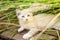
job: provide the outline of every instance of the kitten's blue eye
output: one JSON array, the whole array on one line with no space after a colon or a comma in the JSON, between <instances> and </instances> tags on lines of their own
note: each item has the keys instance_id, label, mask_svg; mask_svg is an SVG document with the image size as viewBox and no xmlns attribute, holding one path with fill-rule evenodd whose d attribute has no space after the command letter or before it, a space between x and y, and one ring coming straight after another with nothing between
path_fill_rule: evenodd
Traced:
<instances>
[{"instance_id":1,"label":"kitten's blue eye","mask_svg":"<svg viewBox=\"0 0 60 40\"><path fill-rule=\"evenodd\" d=\"M22 17L24 17L23 15Z\"/></svg>"},{"instance_id":2,"label":"kitten's blue eye","mask_svg":"<svg viewBox=\"0 0 60 40\"><path fill-rule=\"evenodd\" d=\"M26 15L29 16L31 15Z\"/></svg>"}]
</instances>

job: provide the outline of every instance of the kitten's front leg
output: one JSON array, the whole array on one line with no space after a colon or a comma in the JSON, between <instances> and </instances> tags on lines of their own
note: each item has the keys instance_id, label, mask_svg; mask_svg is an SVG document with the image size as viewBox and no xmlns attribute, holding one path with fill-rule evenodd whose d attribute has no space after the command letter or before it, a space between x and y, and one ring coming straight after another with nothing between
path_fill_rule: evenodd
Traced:
<instances>
[{"instance_id":1,"label":"kitten's front leg","mask_svg":"<svg viewBox=\"0 0 60 40\"><path fill-rule=\"evenodd\" d=\"M40 30L36 29L31 29L28 33L24 34L23 37L24 39L28 39L38 32Z\"/></svg>"},{"instance_id":2,"label":"kitten's front leg","mask_svg":"<svg viewBox=\"0 0 60 40\"><path fill-rule=\"evenodd\" d=\"M18 29L18 32L20 32L24 30L24 28L22 27Z\"/></svg>"}]
</instances>

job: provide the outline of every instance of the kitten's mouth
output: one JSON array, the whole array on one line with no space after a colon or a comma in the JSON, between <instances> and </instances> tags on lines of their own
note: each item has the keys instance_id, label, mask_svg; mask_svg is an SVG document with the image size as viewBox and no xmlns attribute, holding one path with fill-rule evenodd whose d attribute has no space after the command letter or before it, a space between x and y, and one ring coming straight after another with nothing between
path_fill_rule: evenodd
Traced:
<instances>
[{"instance_id":1,"label":"kitten's mouth","mask_svg":"<svg viewBox=\"0 0 60 40\"><path fill-rule=\"evenodd\" d=\"M25 21L26 24L31 23L29 21Z\"/></svg>"},{"instance_id":2,"label":"kitten's mouth","mask_svg":"<svg viewBox=\"0 0 60 40\"><path fill-rule=\"evenodd\" d=\"M28 21L28 18L25 22L26 24L30 23L34 21L34 19L29 19Z\"/></svg>"}]
</instances>

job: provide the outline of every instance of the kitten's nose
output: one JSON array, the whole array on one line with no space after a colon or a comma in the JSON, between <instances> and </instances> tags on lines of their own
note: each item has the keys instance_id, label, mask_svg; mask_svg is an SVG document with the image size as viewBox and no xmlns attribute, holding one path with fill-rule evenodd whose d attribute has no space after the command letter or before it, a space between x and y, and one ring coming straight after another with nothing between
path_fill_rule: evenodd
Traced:
<instances>
[{"instance_id":1,"label":"kitten's nose","mask_svg":"<svg viewBox=\"0 0 60 40\"><path fill-rule=\"evenodd\" d=\"M26 21L28 20L27 18Z\"/></svg>"}]
</instances>

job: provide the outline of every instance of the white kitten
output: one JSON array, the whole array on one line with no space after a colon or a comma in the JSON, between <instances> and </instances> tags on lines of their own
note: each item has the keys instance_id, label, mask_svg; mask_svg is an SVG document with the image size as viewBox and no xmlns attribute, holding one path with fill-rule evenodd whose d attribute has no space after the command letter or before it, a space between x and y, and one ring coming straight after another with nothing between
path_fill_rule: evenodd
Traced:
<instances>
[{"instance_id":1,"label":"white kitten","mask_svg":"<svg viewBox=\"0 0 60 40\"><path fill-rule=\"evenodd\" d=\"M17 8L16 12L17 18L18 16L20 26L21 26L18 30L18 32L20 32L24 30L24 29L28 29L30 31L22 36L24 37L22 38L27 39L28 39L38 32L39 31L44 29L49 22L55 15L47 14L41 14L33 16L33 14L31 13L36 12L40 10L46 10L50 9L52 5L45 4L35 3L34 3L30 6L31 7L23 10L18 10ZM59 25L60 25L60 24L59 23ZM57 29L57 28L56 27L56 29Z\"/></svg>"},{"instance_id":2,"label":"white kitten","mask_svg":"<svg viewBox=\"0 0 60 40\"><path fill-rule=\"evenodd\" d=\"M27 12L27 10L23 10L21 11L21 10L18 10L18 9L16 10L16 14L19 20L19 23L21 27L18 29L18 32L20 32L23 31L24 29L28 29L29 31L29 32L23 35L23 37L24 39L28 39L33 36L33 35L36 34L38 31L43 30L47 24L49 23L49 22L55 15L51 15L51 14L39 14L39 15L35 15L34 17L33 14L31 12ZM60 22L59 23L60 23ZM59 24L60 25L60 24ZM55 26L56 26L56 25Z\"/></svg>"}]
</instances>

